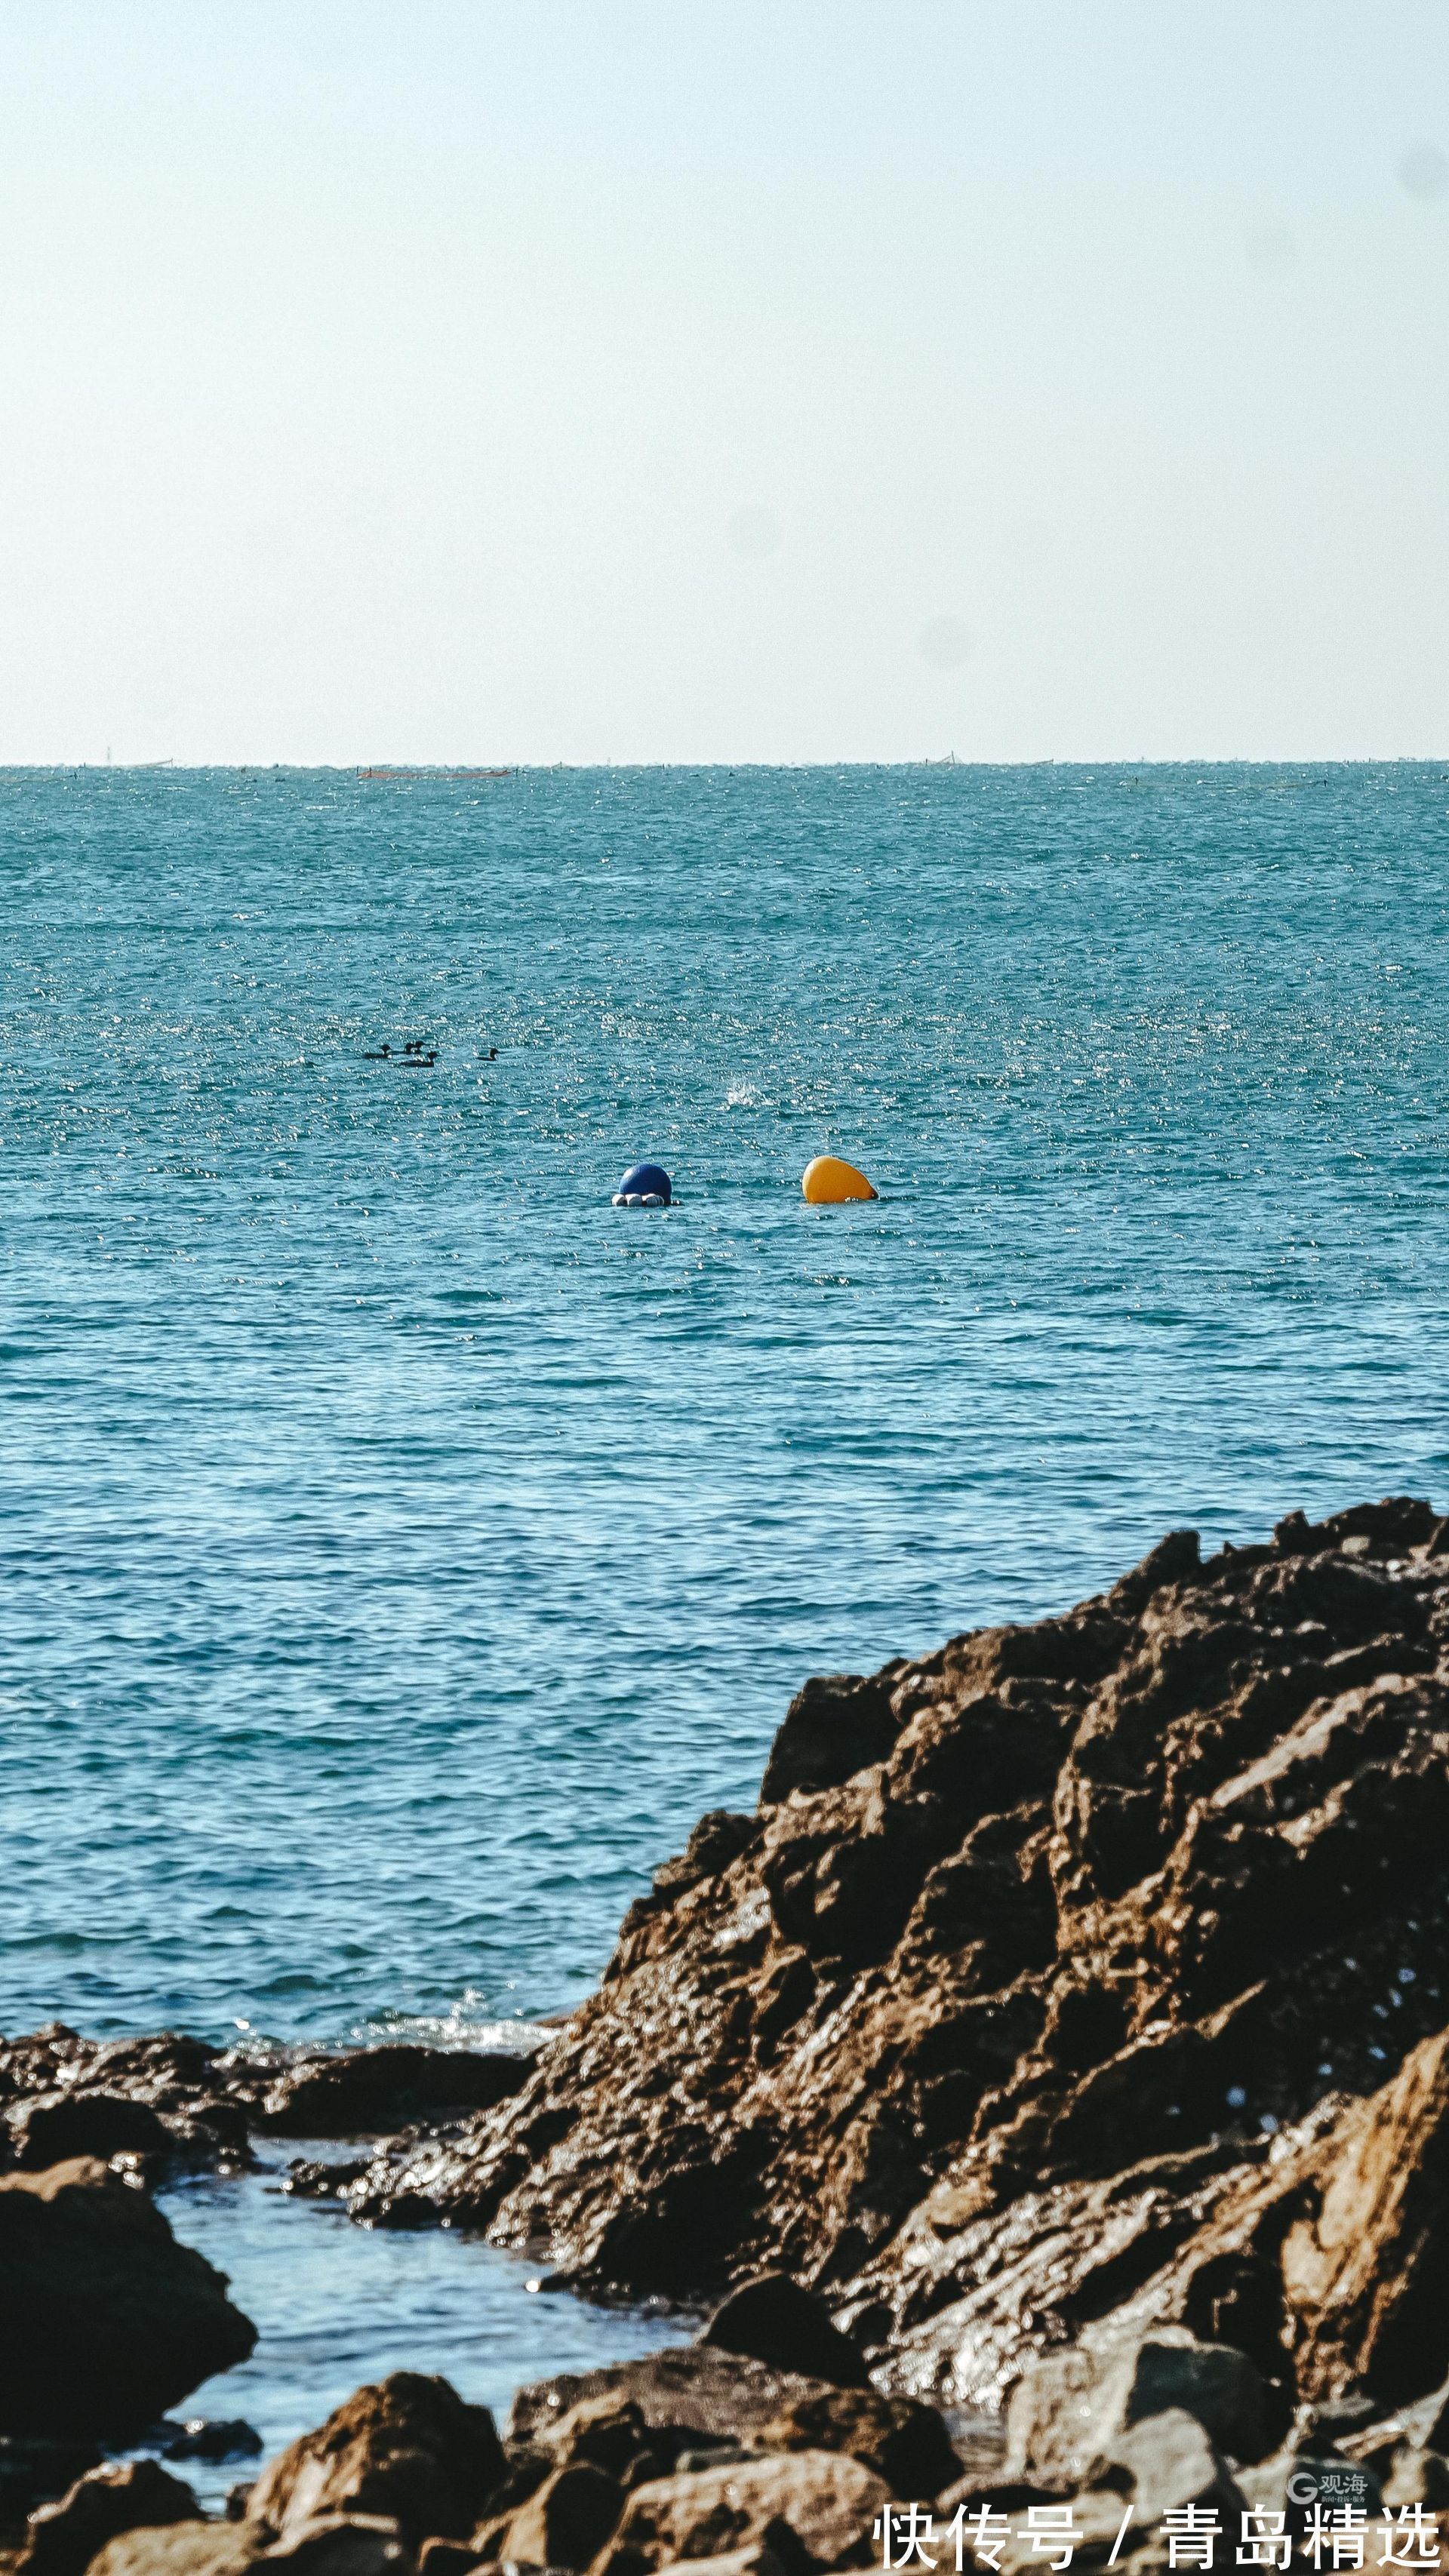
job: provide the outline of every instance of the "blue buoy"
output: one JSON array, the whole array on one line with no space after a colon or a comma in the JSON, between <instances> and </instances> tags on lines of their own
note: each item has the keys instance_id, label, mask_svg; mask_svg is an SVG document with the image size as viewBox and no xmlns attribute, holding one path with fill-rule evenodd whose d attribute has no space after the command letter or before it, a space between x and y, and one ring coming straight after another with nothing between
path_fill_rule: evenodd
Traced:
<instances>
[{"instance_id":1,"label":"blue buoy","mask_svg":"<svg viewBox=\"0 0 1449 2576\"><path fill-rule=\"evenodd\" d=\"M631 1167L625 1174L613 1199L613 1205L670 1205L672 1197L671 1177L657 1164L645 1162Z\"/></svg>"}]
</instances>

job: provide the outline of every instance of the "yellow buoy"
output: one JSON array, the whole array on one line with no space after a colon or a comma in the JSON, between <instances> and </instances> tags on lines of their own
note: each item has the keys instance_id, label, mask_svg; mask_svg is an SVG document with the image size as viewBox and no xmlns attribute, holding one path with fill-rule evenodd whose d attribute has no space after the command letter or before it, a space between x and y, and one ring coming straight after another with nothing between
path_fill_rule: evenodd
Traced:
<instances>
[{"instance_id":1,"label":"yellow buoy","mask_svg":"<svg viewBox=\"0 0 1449 2576\"><path fill-rule=\"evenodd\" d=\"M876 1199L878 1194L864 1174L847 1162L834 1156L826 1155L811 1160L802 1177L802 1192L807 1203L813 1205L829 1205Z\"/></svg>"}]
</instances>

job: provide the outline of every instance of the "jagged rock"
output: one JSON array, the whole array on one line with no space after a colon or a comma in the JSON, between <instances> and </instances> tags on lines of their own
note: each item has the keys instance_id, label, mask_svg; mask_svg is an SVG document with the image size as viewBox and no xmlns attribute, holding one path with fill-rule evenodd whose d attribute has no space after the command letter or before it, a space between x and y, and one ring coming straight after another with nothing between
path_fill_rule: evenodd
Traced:
<instances>
[{"instance_id":1,"label":"jagged rock","mask_svg":"<svg viewBox=\"0 0 1449 2576\"><path fill-rule=\"evenodd\" d=\"M1280 1526L1273 1543L1200 1560L1193 1533L1175 1533L1107 1594L1034 1627L984 1631L866 1681L809 1685L781 1731L758 1818L707 1833L630 1918L604 1981L510 2102L380 2156L345 2196L354 2216L445 2216L550 2255L581 2286L696 2297L771 2265L821 2293L879 2382L956 2404L995 2408L1033 2352L1074 2341L1122 2307L1246 2349L1287 2410L1297 2389L1329 2391L1361 2370L1392 2393L1417 2339L1421 2380L1449 2340L1420 2326L1442 2231L1388 2255L1386 2202L1369 2229L1403 2277L1367 2291L1329 2230L1374 2198L1374 2149L1317 2214L1312 2200L1350 2134L1398 2117L1382 2088L1449 2020L1449 1545L1429 1504L1401 1500Z\"/></svg>"},{"instance_id":2,"label":"jagged rock","mask_svg":"<svg viewBox=\"0 0 1449 2576\"><path fill-rule=\"evenodd\" d=\"M789 2563L834 2567L868 2565L876 2553L871 2527L892 2500L883 2482L853 2459L835 2454L805 2452L731 2465L645 2484L631 2495L614 2538L595 2563L598 2576L646 2576L646 2571L726 2555L761 2543Z\"/></svg>"},{"instance_id":3,"label":"jagged rock","mask_svg":"<svg viewBox=\"0 0 1449 2576\"><path fill-rule=\"evenodd\" d=\"M640 2483L647 2477L672 2464L672 2445L652 2433L637 2402L616 2390L581 2400L556 2421L539 2428L543 2446L534 2456L545 2463L545 2473L573 2463L586 2463L601 2469L621 2485ZM515 2465L520 2454L511 2455Z\"/></svg>"},{"instance_id":4,"label":"jagged rock","mask_svg":"<svg viewBox=\"0 0 1449 2576\"><path fill-rule=\"evenodd\" d=\"M1198 2343L1185 2329L1167 2326L1092 2348L1084 2345L1033 2359L1017 2382L1008 2409L1005 2478L1073 2491L1094 2482L1095 2464L1119 2456L1114 2446L1134 2426L1174 2409L1195 2417L1218 2449L1244 2461L1262 2458L1283 2426L1274 2422L1264 2381L1248 2357L1230 2346Z\"/></svg>"},{"instance_id":5,"label":"jagged rock","mask_svg":"<svg viewBox=\"0 0 1449 2576\"><path fill-rule=\"evenodd\" d=\"M396 2519L384 2516L326 2512L290 2522L277 2541L260 2553L254 2564L259 2568L291 2571L289 2576L408 2576L414 2561Z\"/></svg>"},{"instance_id":6,"label":"jagged rock","mask_svg":"<svg viewBox=\"0 0 1449 2576\"><path fill-rule=\"evenodd\" d=\"M298 2198L334 2202L341 2200L349 2187L360 2180L368 2170L369 2157L362 2157L336 2161L297 2158L292 2160L281 2188L284 2194Z\"/></svg>"},{"instance_id":7,"label":"jagged rock","mask_svg":"<svg viewBox=\"0 0 1449 2576\"><path fill-rule=\"evenodd\" d=\"M166 2157L175 2142L160 2114L148 2104L119 2094L98 2090L42 2095L15 2108L7 2122L15 2163L23 2169L36 2171L83 2154L105 2160L122 2153L146 2159Z\"/></svg>"},{"instance_id":8,"label":"jagged rock","mask_svg":"<svg viewBox=\"0 0 1449 2576\"><path fill-rule=\"evenodd\" d=\"M1449 2359L1449 2032L1414 2049L1393 2081L1368 2104L1345 2114L1324 2167L1317 2209L1296 2220L1283 2242L1283 2275L1299 2353L1299 2388L1310 2396L1357 2381L1391 2403L1414 2395Z\"/></svg>"},{"instance_id":9,"label":"jagged rock","mask_svg":"<svg viewBox=\"0 0 1449 2576\"><path fill-rule=\"evenodd\" d=\"M401 2371L376 2384L360 2388L317 2429L302 2436L267 2466L250 2492L247 2520L274 2541L282 2541L320 2515L385 2516L395 2520L412 2548L429 2535L466 2539L483 2517L507 2467L491 2414L486 2408L466 2404L445 2379Z\"/></svg>"},{"instance_id":10,"label":"jagged rock","mask_svg":"<svg viewBox=\"0 0 1449 2576\"><path fill-rule=\"evenodd\" d=\"M536 2063L545 2043L541 2035L532 2051L443 2051L410 2044L391 2044L332 2055L307 2057L285 2064L263 2091L250 2079L248 2086L256 2126L274 2134L332 2138L399 2130L431 2111L493 2108L517 2091Z\"/></svg>"},{"instance_id":11,"label":"jagged rock","mask_svg":"<svg viewBox=\"0 0 1449 2576\"><path fill-rule=\"evenodd\" d=\"M108 2543L91 2563L90 2576L246 2576L258 2559L258 2538L241 2525L200 2522L132 2531Z\"/></svg>"},{"instance_id":12,"label":"jagged rock","mask_svg":"<svg viewBox=\"0 0 1449 2576\"><path fill-rule=\"evenodd\" d=\"M624 2503L624 2489L604 2470L584 2460L576 2460L554 2471L514 2515L499 2555L522 2566L576 2570L587 2568L616 2529Z\"/></svg>"},{"instance_id":13,"label":"jagged rock","mask_svg":"<svg viewBox=\"0 0 1449 2576\"><path fill-rule=\"evenodd\" d=\"M869 2380L862 2354L834 2325L827 2306L787 2275L772 2271L742 2285L717 2310L700 2337L701 2343L746 2355L768 2365L849 2388L867 2388Z\"/></svg>"},{"instance_id":14,"label":"jagged rock","mask_svg":"<svg viewBox=\"0 0 1449 2576\"><path fill-rule=\"evenodd\" d=\"M602 2401L606 2409L629 2410L653 2437L668 2436L672 2458L679 2450L712 2442L747 2446L758 2440L767 2426L796 2404L833 2395L829 2385L713 2347L665 2348L632 2362L583 2374L563 2374L518 2390L506 2426L509 2449L551 2446L561 2427L581 2416L584 2404Z\"/></svg>"},{"instance_id":15,"label":"jagged rock","mask_svg":"<svg viewBox=\"0 0 1449 2576\"><path fill-rule=\"evenodd\" d=\"M131 2157L149 2174L169 2164L239 2166L248 2162L245 2110L213 2075L220 2053L203 2042L179 2033L103 2042L86 2041L64 2024L55 2023L27 2037L0 2042L0 2160L32 2171L82 2155Z\"/></svg>"},{"instance_id":16,"label":"jagged rock","mask_svg":"<svg viewBox=\"0 0 1449 2576\"><path fill-rule=\"evenodd\" d=\"M1157 2524L1165 2512L1196 2504L1218 2510L1231 2530L1237 2528L1244 2500L1229 2468L1201 2421L1181 2408L1167 2408L1113 2436L1105 2463L1108 2470L1125 2471L1131 2480L1136 2521L1145 2528Z\"/></svg>"},{"instance_id":17,"label":"jagged rock","mask_svg":"<svg viewBox=\"0 0 1449 2576\"><path fill-rule=\"evenodd\" d=\"M0 2176L0 2272L7 2289L0 2315L0 2425L13 2432L119 2434L143 2426L203 2380L247 2357L256 2341L255 2327L226 2298L226 2279L196 2252L177 2243L166 2220L147 2198L93 2159L75 2159L41 2173Z\"/></svg>"},{"instance_id":18,"label":"jagged rock","mask_svg":"<svg viewBox=\"0 0 1449 2576\"><path fill-rule=\"evenodd\" d=\"M172 2166L237 2168L251 2162L248 2131L321 2137L396 2134L418 2119L497 2106L524 2081L548 2043L549 2033L522 2033L519 2050L469 2051L390 2043L341 2053L221 2050L184 2033L95 2043L58 2022L31 2036L0 2042L0 2163L34 2171L81 2154L122 2159L150 2180Z\"/></svg>"},{"instance_id":19,"label":"jagged rock","mask_svg":"<svg viewBox=\"0 0 1449 2576\"><path fill-rule=\"evenodd\" d=\"M126 2531L196 2520L200 2510L192 2489L150 2459L95 2467L82 2476L59 2501L40 2507L30 2518L26 2547L18 2565L24 2576L80 2576L107 2542Z\"/></svg>"},{"instance_id":20,"label":"jagged rock","mask_svg":"<svg viewBox=\"0 0 1449 2576\"><path fill-rule=\"evenodd\" d=\"M772 1747L761 1786L761 1808L777 1805L798 1790L810 1795L842 1784L858 1771L887 1758L900 1731L901 1719L892 1697L896 1680L908 1668L899 1660L868 1679L845 1674L808 1680L791 1703Z\"/></svg>"},{"instance_id":21,"label":"jagged rock","mask_svg":"<svg viewBox=\"0 0 1449 2576\"><path fill-rule=\"evenodd\" d=\"M801 2398L765 2423L754 2435L755 2446L764 2451L805 2449L847 2453L873 2470L895 2495L916 2499L934 2496L961 2476L962 2465L938 2411L911 2399L864 2390L832 2388L812 2397Z\"/></svg>"}]
</instances>

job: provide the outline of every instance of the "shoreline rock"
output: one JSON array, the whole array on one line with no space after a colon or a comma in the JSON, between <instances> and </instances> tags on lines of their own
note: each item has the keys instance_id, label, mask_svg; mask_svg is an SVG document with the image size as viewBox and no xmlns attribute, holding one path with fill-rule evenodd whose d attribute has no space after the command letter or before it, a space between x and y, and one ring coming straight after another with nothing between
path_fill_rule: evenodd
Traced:
<instances>
[{"instance_id":1,"label":"shoreline rock","mask_svg":"<svg viewBox=\"0 0 1449 2576\"><path fill-rule=\"evenodd\" d=\"M1034 2352L1074 2341L1124 2307L1243 2347L1280 2393L1400 2395L1449 2369L1449 2302L1438 2301L1439 2261L1414 2236L1437 2191L1449 1921L1449 1529L1427 1503L1400 1498L1310 1524L1292 1514L1267 1543L1200 1560L1195 1533L1175 1532L1107 1593L1035 1626L981 1631L873 1677L807 1683L776 1738L756 1816L709 1816L628 1917L602 1983L518 2092L496 2109L386 2147L341 2196L364 2223L445 2219L547 2257L583 2293L711 2297L769 2267L821 2291L881 2385L994 2409Z\"/></svg>"},{"instance_id":2,"label":"shoreline rock","mask_svg":"<svg viewBox=\"0 0 1449 2576\"><path fill-rule=\"evenodd\" d=\"M228 2299L226 2279L198 2253L178 2243L164 2217L145 2194L95 2160L81 2157L38 2173L0 2176L0 2430L9 2435L121 2437L141 2431L204 2380L250 2355L257 2330Z\"/></svg>"},{"instance_id":3,"label":"shoreline rock","mask_svg":"<svg viewBox=\"0 0 1449 2576\"><path fill-rule=\"evenodd\" d=\"M870 2524L901 2502L1071 2503L1085 2525L1084 2564L1158 2565L1157 2517L1185 2505L1303 2515L1302 2493L1355 2473L1371 2506L1449 2499L1449 1524L1402 1497L1200 1561L1195 1534L1175 1532L1105 1594L1034 1626L981 1631L875 1675L810 1681L786 1714L755 1815L709 1814L627 1917L600 1989L511 2080L390 2052L272 2062L175 2040L112 2044L128 2061L51 2031L0 2053L0 2092L16 2158L41 2153L74 2101L98 2124L149 2107L178 2150L202 2152L210 2102L272 2134L382 2136L376 2151L296 2177L373 2226L447 2221L529 2253L586 2295L722 2303L695 2345L520 2391L504 2433L442 2383L402 2374L350 2401L261 2474L237 2522L110 2540L96 2576L215 2576L282 2559L325 2576L455 2576L506 2562L637 2576L671 2565L785 2576L877 2558ZM1013 2541L1003 2576L1034 2561Z\"/></svg>"},{"instance_id":4,"label":"shoreline rock","mask_svg":"<svg viewBox=\"0 0 1449 2576\"><path fill-rule=\"evenodd\" d=\"M540 2028L517 2050L447 2050L394 2042L352 2050L225 2050L183 2033L96 2042L57 2022L31 2035L0 2042L0 2170L36 2171L78 2155L96 2156L151 2183L178 2169L245 2170L254 2135L338 2139L395 2135L418 2123L478 2112L501 2104L532 2072L553 2034Z\"/></svg>"}]
</instances>

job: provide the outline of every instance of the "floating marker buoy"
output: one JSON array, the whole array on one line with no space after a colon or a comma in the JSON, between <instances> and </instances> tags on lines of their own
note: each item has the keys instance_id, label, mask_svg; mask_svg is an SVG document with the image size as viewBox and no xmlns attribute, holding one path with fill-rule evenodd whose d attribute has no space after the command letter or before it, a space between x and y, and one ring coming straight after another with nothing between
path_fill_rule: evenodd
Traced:
<instances>
[{"instance_id":1,"label":"floating marker buoy","mask_svg":"<svg viewBox=\"0 0 1449 2576\"><path fill-rule=\"evenodd\" d=\"M814 1158L808 1165L802 1177L802 1193L807 1203L813 1205L832 1205L855 1201L875 1200L878 1194L864 1174L844 1160L828 1155Z\"/></svg>"},{"instance_id":2,"label":"floating marker buoy","mask_svg":"<svg viewBox=\"0 0 1449 2576\"><path fill-rule=\"evenodd\" d=\"M646 1162L633 1166L624 1175L612 1202L615 1206L658 1205L669 1206L672 1199L671 1177L658 1165Z\"/></svg>"}]
</instances>

